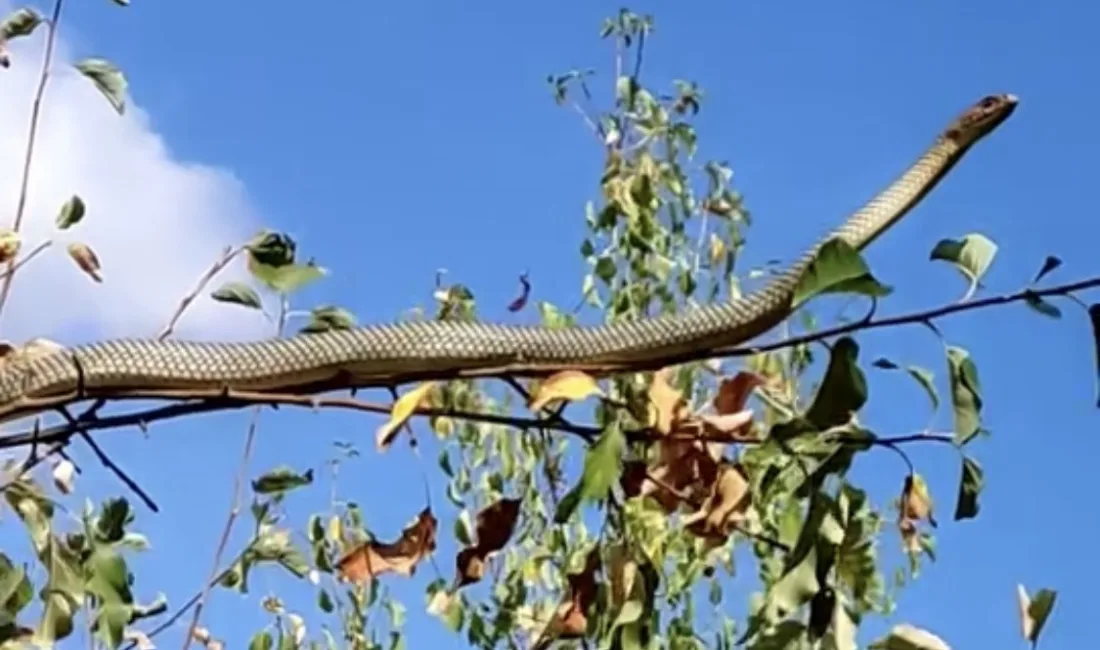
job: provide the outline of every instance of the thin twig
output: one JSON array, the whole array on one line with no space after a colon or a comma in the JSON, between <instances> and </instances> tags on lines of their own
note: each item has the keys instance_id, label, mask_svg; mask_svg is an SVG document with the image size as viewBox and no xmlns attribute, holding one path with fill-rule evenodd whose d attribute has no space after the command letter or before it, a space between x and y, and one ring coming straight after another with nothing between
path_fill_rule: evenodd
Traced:
<instances>
[{"instance_id":1,"label":"thin twig","mask_svg":"<svg viewBox=\"0 0 1100 650\"><path fill-rule=\"evenodd\" d=\"M230 511L216 549L209 578L196 603L194 611L184 642L183 650L188 650L195 630L198 626L203 608L212 587L216 584L222 555L228 543L233 525L239 514L242 489L246 479L261 408L256 407L253 412L253 416L247 431L239 470L234 482L233 492Z\"/></svg>"},{"instance_id":2,"label":"thin twig","mask_svg":"<svg viewBox=\"0 0 1100 650\"><path fill-rule=\"evenodd\" d=\"M169 321L157 336L157 340L164 340L173 334L175 327L187 309L215 276L222 270L239 254L243 251L245 247L234 247L228 246L223 251L220 258L212 264L200 278L194 289L183 297Z\"/></svg>"},{"instance_id":3,"label":"thin twig","mask_svg":"<svg viewBox=\"0 0 1100 650\"><path fill-rule=\"evenodd\" d=\"M18 260L13 260L13 264L7 269L0 273L0 278L8 278L39 254L49 247L54 243L50 240L46 240L31 250L31 252Z\"/></svg>"},{"instance_id":4,"label":"thin twig","mask_svg":"<svg viewBox=\"0 0 1100 650\"><path fill-rule=\"evenodd\" d=\"M130 477L115 463L108 456L89 434L86 430L79 430L78 432L82 439L90 446L100 462L119 478L122 482L142 500L148 508L154 512L159 512L159 508L150 496Z\"/></svg>"},{"instance_id":5,"label":"thin twig","mask_svg":"<svg viewBox=\"0 0 1100 650\"><path fill-rule=\"evenodd\" d=\"M49 77L57 31L64 0L55 0L51 17L47 24L47 37L43 62L32 107L27 144L25 151L19 197L12 227L12 232L19 232L24 218L28 195L29 181L41 111L42 102ZM9 295L15 269L15 263L12 259L8 264L7 273L0 288L0 313L2 313Z\"/></svg>"}]
</instances>

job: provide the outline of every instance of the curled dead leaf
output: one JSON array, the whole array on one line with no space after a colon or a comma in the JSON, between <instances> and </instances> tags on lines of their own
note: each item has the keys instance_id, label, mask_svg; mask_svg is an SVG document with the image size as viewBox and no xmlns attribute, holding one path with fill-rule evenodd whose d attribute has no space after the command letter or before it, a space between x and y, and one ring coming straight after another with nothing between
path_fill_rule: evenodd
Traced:
<instances>
[{"instance_id":1,"label":"curled dead leaf","mask_svg":"<svg viewBox=\"0 0 1100 650\"><path fill-rule=\"evenodd\" d=\"M743 411L749 397L754 389L765 384L765 378L760 374L742 371L730 378L723 379L720 383L719 388L713 400L713 406L718 413L724 415Z\"/></svg>"},{"instance_id":2,"label":"curled dead leaf","mask_svg":"<svg viewBox=\"0 0 1100 650\"><path fill-rule=\"evenodd\" d=\"M343 556L337 563L339 579L362 585L382 574L392 572L407 576L412 576L419 562L434 551L437 522L429 509L424 509L413 523L404 529L400 538L392 543L383 543L371 541L362 544Z\"/></svg>"},{"instance_id":3,"label":"curled dead leaf","mask_svg":"<svg viewBox=\"0 0 1100 650\"><path fill-rule=\"evenodd\" d=\"M532 646L532 650L543 650L558 639L568 639L583 636L587 629L587 610L595 601L598 587L595 578L595 574L599 567L599 546L592 549L586 558L585 565L581 571L567 576L569 591L556 610L553 616Z\"/></svg>"},{"instance_id":4,"label":"curled dead leaf","mask_svg":"<svg viewBox=\"0 0 1100 650\"><path fill-rule=\"evenodd\" d=\"M98 283L103 282L100 273L101 265L95 253L88 245L78 242L74 242L68 246L67 250L70 256L76 263L78 267Z\"/></svg>"},{"instance_id":5,"label":"curled dead leaf","mask_svg":"<svg viewBox=\"0 0 1100 650\"><path fill-rule=\"evenodd\" d=\"M18 233L11 230L5 230L0 231L0 263L6 263L12 261L17 255L21 247L22 239Z\"/></svg>"},{"instance_id":6,"label":"curled dead leaf","mask_svg":"<svg viewBox=\"0 0 1100 650\"><path fill-rule=\"evenodd\" d=\"M684 518L684 523L688 531L701 537L725 539L733 527L741 522L751 505L750 484L740 465L723 461L718 470L716 479L712 485L710 494L698 510Z\"/></svg>"},{"instance_id":7,"label":"curled dead leaf","mask_svg":"<svg viewBox=\"0 0 1100 650\"><path fill-rule=\"evenodd\" d=\"M475 546L462 549L456 556L456 568L455 589L480 581L484 574L485 564L485 555L480 548Z\"/></svg>"},{"instance_id":8,"label":"curled dead leaf","mask_svg":"<svg viewBox=\"0 0 1100 650\"><path fill-rule=\"evenodd\" d=\"M435 386L436 382L424 382L402 396L395 402L390 414L390 418L376 432L376 446L379 451L383 451L389 446L399 430L425 402L430 392Z\"/></svg>"},{"instance_id":9,"label":"curled dead leaf","mask_svg":"<svg viewBox=\"0 0 1100 650\"><path fill-rule=\"evenodd\" d=\"M672 368L664 368L654 373L650 385L648 393L653 412L650 421L652 426L662 435L668 435L683 420L688 416L687 403L682 393L671 386L670 381L672 374Z\"/></svg>"},{"instance_id":10,"label":"curled dead leaf","mask_svg":"<svg viewBox=\"0 0 1100 650\"><path fill-rule=\"evenodd\" d=\"M542 382L537 391L532 395L529 407L531 411L538 412L552 402L559 401L578 401L594 395L604 395L593 377L581 371L565 370L552 375Z\"/></svg>"},{"instance_id":11,"label":"curled dead leaf","mask_svg":"<svg viewBox=\"0 0 1100 650\"><path fill-rule=\"evenodd\" d=\"M933 513L932 499L925 481L919 474L914 473L907 476L904 484L901 502L902 517L918 521L927 519L933 527L937 526Z\"/></svg>"},{"instance_id":12,"label":"curled dead leaf","mask_svg":"<svg viewBox=\"0 0 1100 650\"><path fill-rule=\"evenodd\" d=\"M755 413L750 409L740 411L718 414L706 414L699 416L704 428L703 434L709 442L755 442L759 440L752 433L752 425Z\"/></svg>"},{"instance_id":13,"label":"curled dead leaf","mask_svg":"<svg viewBox=\"0 0 1100 650\"><path fill-rule=\"evenodd\" d=\"M477 547L487 554L500 550L512 535L519 512L521 501L517 499L500 499L479 512L476 518L476 525Z\"/></svg>"}]
</instances>

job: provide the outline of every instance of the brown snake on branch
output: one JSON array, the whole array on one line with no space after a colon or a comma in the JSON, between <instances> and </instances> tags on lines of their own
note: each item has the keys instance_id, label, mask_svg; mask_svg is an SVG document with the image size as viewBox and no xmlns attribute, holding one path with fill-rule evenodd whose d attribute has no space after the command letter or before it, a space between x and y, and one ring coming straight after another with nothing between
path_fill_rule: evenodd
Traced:
<instances>
[{"instance_id":1,"label":"brown snake on branch","mask_svg":"<svg viewBox=\"0 0 1100 650\"><path fill-rule=\"evenodd\" d=\"M540 375L571 368L599 375L712 357L768 331L791 314L797 284L823 244L838 237L857 250L863 249L914 207L974 145L1011 115L1018 103L1015 95L988 95L953 121L915 163L879 194L816 244L770 284L737 300L707 305L673 314L627 322L556 329L544 327L434 321L368 325L360 328L241 343L140 340L103 341L63 349L35 358L7 360L0 369L0 422L93 397L163 397L192 398L231 395L233 391L310 393L336 389L394 385L417 380L469 377Z\"/></svg>"}]
</instances>

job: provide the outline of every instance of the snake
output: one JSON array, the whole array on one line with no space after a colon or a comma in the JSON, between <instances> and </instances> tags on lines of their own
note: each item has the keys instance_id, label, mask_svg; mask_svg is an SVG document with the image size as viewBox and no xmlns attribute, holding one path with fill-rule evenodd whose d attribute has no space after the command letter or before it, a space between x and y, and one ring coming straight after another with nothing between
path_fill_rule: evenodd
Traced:
<instances>
[{"instance_id":1,"label":"snake","mask_svg":"<svg viewBox=\"0 0 1100 650\"><path fill-rule=\"evenodd\" d=\"M766 333L793 313L798 284L824 244L837 238L860 252L917 205L976 143L1011 116L1019 100L1012 93L987 95L956 117L902 174L761 288L732 299L639 319L562 327L445 320L398 321L264 339L226 342L170 339L115 339L55 348L41 354L0 362L0 421L96 396L189 395L246 392L318 393L327 390L399 385L408 382L486 376L543 376L568 369L600 375L710 357Z\"/></svg>"}]
</instances>

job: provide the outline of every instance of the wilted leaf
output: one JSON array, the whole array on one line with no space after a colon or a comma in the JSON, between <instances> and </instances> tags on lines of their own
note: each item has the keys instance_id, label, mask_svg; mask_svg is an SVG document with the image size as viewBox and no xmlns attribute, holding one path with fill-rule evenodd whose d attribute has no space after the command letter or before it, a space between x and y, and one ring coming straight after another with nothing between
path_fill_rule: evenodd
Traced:
<instances>
[{"instance_id":1,"label":"wilted leaf","mask_svg":"<svg viewBox=\"0 0 1100 650\"><path fill-rule=\"evenodd\" d=\"M893 627L887 635L873 642L868 646L869 650L951 650L950 646L937 636L927 631L908 624L900 624Z\"/></svg>"},{"instance_id":2,"label":"wilted leaf","mask_svg":"<svg viewBox=\"0 0 1100 650\"><path fill-rule=\"evenodd\" d=\"M478 548L487 554L502 549L512 534L519 512L521 501L517 499L500 499L479 512L476 518L476 536Z\"/></svg>"},{"instance_id":3,"label":"wilted leaf","mask_svg":"<svg viewBox=\"0 0 1100 650\"><path fill-rule=\"evenodd\" d=\"M747 477L740 466L723 462L719 467L716 479L711 487L711 491L704 503L696 512L684 517L683 522L686 529L698 536L725 540L729 533L729 526L738 524L751 505L750 485Z\"/></svg>"},{"instance_id":4,"label":"wilted leaf","mask_svg":"<svg viewBox=\"0 0 1100 650\"><path fill-rule=\"evenodd\" d=\"M956 521L973 518L977 515L980 509L978 498L983 487L984 479L982 468L976 461L964 455L962 462L962 471L954 517Z\"/></svg>"},{"instance_id":5,"label":"wilted leaf","mask_svg":"<svg viewBox=\"0 0 1100 650\"><path fill-rule=\"evenodd\" d=\"M717 392L713 400L713 406L718 413L723 415L737 413L743 411L749 397L755 388L765 383L764 377L755 373L741 371L731 378L726 378L721 381Z\"/></svg>"},{"instance_id":6,"label":"wilted leaf","mask_svg":"<svg viewBox=\"0 0 1100 650\"><path fill-rule=\"evenodd\" d=\"M884 297L893 292L892 287L880 283L872 274L857 250L839 238L834 238L822 245L815 258L803 273L795 290L792 302L793 306L798 307L817 296L829 293L855 293L875 297Z\"/></svg>"},{"instance_id":7,"label":"wilted leaf","mask_svg":"<svg viewBox=\"0 0 1100 650\"><path fill-rule=\"evenodd\" d=\"M345 330L353 328L356 323L355 317L347 310L339 307L326 305L311 309L311 321L299 331L302 333L313 334L334 330Z\"/></svg>"},{"instance_id":8,"label":"wilted leaf","mask_svg":"<svg viewBox=\"0 0 1100 650\"><path fill-rule=\"evenodd\" d=\"M672 368L664 368L653 374L649 389L649 399L654 411L654 416L651 421L659 433L666 435L670 433L678 423L687 416L687 404L681 392L672 387L669 382L672 374Z\"/></svg>"},{"instance_id":9,"label":"wilted leaf","mask_svg":"<svg viewBox=\"0 0 1100 650\"><path fill-rule=\"evenodd\" d=\"M127 82L122 72L111 62L101 58L88 58L74 63L74 67L82 74L93 82L96 87L104 96L120 116L125 112L125 97L127 86Z\"/></svg>"},{"instance_id":10,"label":"wilted leaf","mask_svg":"<svg viewBox=\"0 0 1100 650\"><path fill-rule=\"evenodd\" d=\"M74 195L63 204L55 221L56 227L61 230L65 230L78 223L82 220L85 214L86 207L82 199L78 195Z\"/></svg>"},{"instance_id":11,"label":"wilted leaf","mask_svg":"<svg viewBox=\"0 0 1100 650\"><path fill-rule=\"evenodd\" d=\"M0 45L14 38L29 36L37 27L42 21L42 17L31 8L25 7L14 11L5 18L0 24Z\"/></svg>"},{"instance_id":12,"label":"wilted leaf","mask_svg":"<svg viewBox=\"0 0 1100 650\"><path fill-rule=\"evenodd\" d=\"M521 290L521 294L508 305L508 310L513 313L521 310L527 303L530 293L531 285L526 273L520 275Z\"/></svg>"},{"instance_id":13,"label":"wilted leaf","mask_svg":"<svg viewBox=\"0 0 1100 650\"><path fill-rule=\"evenodd\" d=\"M309 485L313 482L313 470L309 469L300 474L285 466L284 465L262 475L251 483L252 487L257 494L285 493L295 489Z\"/></svg>"},{"instance_id":14,"label":"wilted leaf","mask_svg":"<svg viewBox=\"0 0 1100 650\"><path fill-rule=\"evenodd\" d=\"M1036 283L1046 275L1062 265L1062 260L1055 256L1047 256L1043 264L1032 281L1033 284Z\"/></svg>"},{"instance_id":15,"label":"wilted leaf","mask_svg":"<svg viewBox=\"0 0 1100 650\"><path fill-rule=\"evenodd\" d=\"M587 630L587 611L594 602L598 591L595 574L599 566L599 547L594 547L589 553L582 571L567 576L569 591L560 603L554 614L532 646L532 650L545 650L556 640L573 639L584 635Z\"/></svg>"},{"instance_id":16,"label":"wilted leaf","mask_svg":"<svg viewBox=\"0 0 1100 650\"><path fill-rule=\"evenodd\" d=\"M966 350L952 346L947 349L947 356L954 414L955 438L957 444L961 446L965 444L980 432L980 414L982 406L980 383L977 369Z\"/></svg>"},{"instance_id":17,"label":"wilted leaf","mask_svg":"<svg viewBox=\"0 0 1100 650\"><path fill-rule=\"evenodd\" d=\"M255 309L262 309L262 302L260 297L256 291L244 283L238 282L228 282L218 289L211 293L211 298L217 301L240 305Z\"/></svg>"},{"instance_id":18,"label":"wilted leaf","mask_svg":"<svg viewBox=\"0 0 1100 650\"><path fill-rule=\"evenodd\" d=\"M437 522L430 510L425 509L412 524L405 529L399 539L392 543L383 543L372 541L362 544L343 556L336 564L340 579L363 585L379 575L389 572L393 572L406 576L414 575L417 564L434 551Z\"/></svg>"},{"instance_id":19,"label":"wilted leaf","mask_svg":"<svg viewBox=\"0 0 1100 650\"><path fill-rule=\"evenodd\" d=\"M558 400L571 401L578 401L594 395L603 395L602 391L593 377L581 371L565 370L552 375L542 382L536 393L532 395L529 407L531 411L539 411L550 403Z\"/></svg>"},{"instance_id":20,"label":"wilted leaf","mask_svg":"<svg viewBox=\"0 0 1100 650\"><path fill-rule=\"evenodd\" d=\"M17 255L21 247L22 241L21 236L14 231L6 229L0 232L0 263L6 263L12 261Z\"/></svg>"},{"instance_id":21,"label":"wilted leaf","mask_svg":"<svg viewBox=\"0 0 1100 650\"><path fill-rule=\"evenodd\" d=\"M836 341L831 352L829 364L824 377L812 404L806 413L806 419L822 430L847 423L851 418L867 401L867 384L863 373L857 363L859 347L855 341L847 336Z\"/></svg>"},{"instance_id":22,"label":"wilted leaf","mask_svg":"<svg viewBox=\"0 0 1100 650\"><path fill-rule=\"evenodd\" d=\"M934 516L932 499L927 484L921 475L913 473L906 477L904 484L902 496L902 517L913 520L928 520L933 526L937 525Z\"/></svg>"},{"instance_id":23,"label":"wilted leaf","mask_svg":"<svg viewBox=\"0 0 1100 650\"><path fill-rule=\"evenodd\" d=\"M376 434L376 445L379 450L383 450L389 446L398 431L424 402L437 382L424 382L402 396L395 402L388 421L379 428Z\"/></svg>"},{"instance_id":24,"label":"wilted leaf","mask_svg":"<svg viewBox=\"0 0 1100 650\"><path fill-rule=\"evenodd\" d=\"M941 260L949 262L957 268L969 282L969 286L962 300L968 300L973 294L982 278L987 271L997 252L997 245L985 236L978 233L971 233L959 240L945 239L938 242L930 254L930 260Z\"/></svg>"},{"instance_id":25,"label":"wilted leaf","mask_svg":"<svg viewBox=\"0 0 1100 650\"><path fill-rule=\"evenodd\" d=\"M94 252L88 245L78 242L74 242L68 246L68 253L78 266L83 271L98 283L102 281L100 274L100 263Z\"/></svg>"},{"instance_id":26,"label":"wilted leaf","mask_svg":"<svg viewBox=\"0 0 1100 650\"><path fill-rule=\"evenodd\" d=\"M1017 591L1021 622L1021 631L1024 638L1031 643L1033 648L1037 645L1038 638L1054 606L1057 594L1056 592L1048 589L1040 589L1033 598L1029 597L1023 585L1018 584Z\"/></svg>"}]
</instances>

